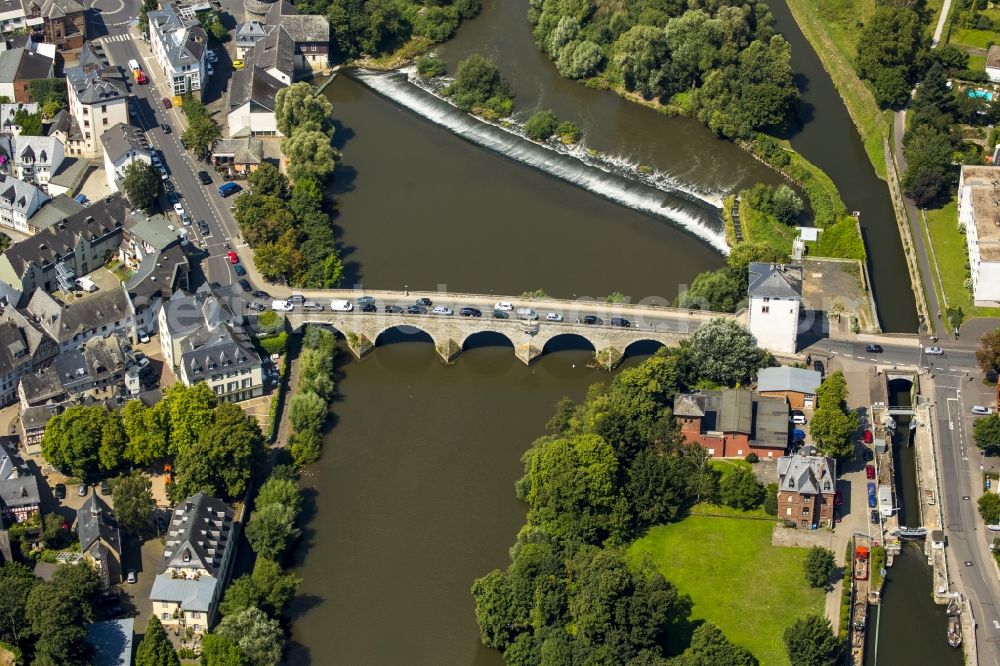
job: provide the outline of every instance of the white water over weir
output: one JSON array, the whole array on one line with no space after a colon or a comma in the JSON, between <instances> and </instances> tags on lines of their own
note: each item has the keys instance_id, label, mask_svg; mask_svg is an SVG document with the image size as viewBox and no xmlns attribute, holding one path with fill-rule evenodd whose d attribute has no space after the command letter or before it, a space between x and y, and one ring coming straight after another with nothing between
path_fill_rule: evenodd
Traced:
<instances>
[{"instance_id":1,"label":"white water over weir","mask_svg":"<svg viewBox=\"0 0 1000 666\"><path fill-rule=\"evenodd\" d=\"M609 159L607 166L598 166L580 156L556 150L536 143L518 134L512 129L506 129L465 113L444 100L410 82L405 74L352 70L351 75L379 94L431 121L448 129L465 140L577 186L616 203L665 220L700 238L723 254L728 254L729 248L725 240L718 196L697 193L692 190L683 191L660 189L627 174L621 168L613 171L614 163Z\"/></svg>"}]
</instances>

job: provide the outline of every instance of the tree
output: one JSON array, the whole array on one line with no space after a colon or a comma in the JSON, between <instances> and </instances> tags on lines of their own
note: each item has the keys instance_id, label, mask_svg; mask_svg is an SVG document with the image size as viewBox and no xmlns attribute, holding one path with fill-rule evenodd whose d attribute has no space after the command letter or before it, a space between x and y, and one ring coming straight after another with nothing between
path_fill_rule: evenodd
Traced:
<instances>
[{"instance_id":1,"label":"tree","mask_svg":"<svg viewBox=\"0 0 1000 666\"><path fill-rule=\"evenodd\" d=\"M736 321L729 319L718 318L701 325L691 337L687 349L688 360L700 378L707 379L720 385L729 386L749 383L759 369L766 366L770 361L770 356L763 350L757 347L756 340L748 330Z\"/></svg>"},{"instance_id":2,"label":"tree","mask_svg":"<svg viewBox=\"0 0 1000 666\"><path fill-rule=\"evenodd\" d=\"M828 375L821 383L817 390L817 403L819 408L833 408L842 409L846 408L847 388L846 379L842 371L839 370Z\"/></svg>"},{"instance_id":3,"label":"tree","mask_svg":"<svg viewBox=\"0 0 1000 666\"><path fill-rule=\"evenodd\" d=\"M96 471L99 465L99 454L105 423L108 417L108 411L103 405L91 407L75 405L52 417L47 424L41 447L43 457L56 468L68 470L75 476L83 478Z\"/></svg>"},{"instance_id":4,"label":"tree","mask_svg":"<svg viewBox=\"0 0 1000 666\"><path fill-rule=\"evenodd\" d=\"M207 634L202 638L200 662L201 666L249 666L249 661L243 654L235 643L228 637L216 634Z\"/></svg>"},{"instance_id":5,"label":"tree","mask_svg":"<svg viewBox=\"0 0 1000 666\"><path fill-rule=\"evenodd\" d=\"M424 78L432 78L442 76L446 73L447 69L445 63L438 58L432 55L418 57L416 64L418 75Z\"/></svg>"},{"instance_id":6,"label":"tree","mask_svg":"<svg viewBox=\"0 0 1000 666\"><path fill-rule=\"evenodd\" d=\"M120 416L117 411L107 413L102 429L101 441L98 451L98 463L101 470L108 471L115 469L123 463L126 444L126 437Z\"/></svg>"},{"instance_id":7,"label":"tree","mask_svg":"<svg viewBox=\"0 0 1000 666\"><path fill-rule=\"evenodd\" d=\"M770 483L765 487L765 491L763 503L763 509L768 515L775 516L777 515L778 506L777 502L778 484L774 483Z\"/></svg>"},{"instance_id":8,"label":"tree","mask_svg":"<svg viewBox=\"0 0 1000 666\"><path fill-rule=\"evenodd\" d=\"M126 460L138 466L147 466L154 461L167 455L168 450L170 419L168 402L164 399L151 408L147 407L139 400L129 400L120 411L121 424L125 435L125 447L123 455Z\"/></svg>"},{"instance_id":9,"label":"tree","mask_svg":"<svg viewBox=\"0 0 1000 666\"><path fill-rule=\"evenodd\" d=\"M154 615L150 619L147 625L145 634L137 649L135 661L136 666L180 666L180 661L159 619Z\"/></svg>"},{"instance_id":10,"label":"tree","mask_svg":"<svg viewBox=\"0 0 1000 666\"><path fill-rule=\"evenodd\" d=\"M510 582L507 576L495 568L493 571L475 581L472 587L472 593L475 599L475 610L477 622L480 629L482 642L487 647L503 650L510 644L518 627L514 602Z\"/></svg>"},{"instance_id":11,"label":"tree","mask_svg":"<svg viewBox=\"0 0 1000 666\"><path fill-rule=\"evenodd\" d=\"M755 666L759 663L749 650L728 640L722 631L715 625L709 622L699 625L692 634L690 646L679 660L678 666Z\"/></svg>"},{"instance_id":12,"label":"tree","mask_svg":"<svg viewBox=\"0 0 1000 666\"><path fill-rule=\"evenodd\" d=\"M977 419L974 425L973 430L974 438L977 446L987 455L995 455L1000 453L1000 415L993 414L989 416Z\"/></svg>"},{"instance_id":13,"label":"tree","mask_svg":"<svg viewBox=\"0 0 1000 666\"><path fill-rule=\"evenodd\" d=\"M311 123L321 127L328 121L332 113L332 104L326 97L314 94L311 84L304 82L298 82L279 90L275 99L275 116L278 129L284 136L289 136L298 128L304 124Z\"/></svg>"},{"instance_id":14,"label":"tree","mask_svg":"<svg viewBox=\"0 0 1000 666\"><path fill-rule=\"evenodd\" d=\"M283 199L287 196L289 187L288 179L271 163L265 162L248 176L248 182L254 195L268 196ZM283 88L278 94L285 92L289 88Z\"/></svg>"},{"instance_id":15,"label":"tree","mask_svg":"<svg viewBox=\"0 0 1000 666\"><path fill-rule=\"evenodd\" d=\"M764 496L764 488L757 480L753 473L748 467L738 466L725 472L720 481L720 498L725 505L742 510L748 510L759 506Z\"/></svg>"},{"instance_id":16,"label":"tree","mask_svg":"<svg viewBox=\"0 0 1000 666\"><path fill-rule=\"evenodd\" d=\"M872 82L876 99L883 107L901 104L907 99L919 52L925 48L926 38L923 34L923 24L917 12L906 6L878 6L861 31L858 41L856 65L859 76Z\"/></svg>"},{"instance_id":17,"label":"tree","mask_svg":"<svg viewBox=\"0 0 1000 666\"><path fill-rule=\"evenodd\" d=\"M840 459L848 459L853 457L855 449L852 437L859 427L859 420L857 414L840 409L820 407L816 410L810 423L810 432L821 454Z\"/></svg>"},{"instance_id":18,"label":"tree","mask_svg":"<svg viewBox=\"0 0 1000 666\"><path fill-rule=\"evenodd\" d=\"M263 557L257 557L252 575L253 581L261 595L261 599L272 616L281 616L294 597L301 582L301 578L294 574L284 572L276 562Z\"/></svg>"},{"instance_id":19,"label":"tree","mask_svg":"<svg viewBox=\"0 0 1000 666\"><path fill-rule=\"evenodd\" d=\"M292 508L282 504L274 503L255 510L246 529L247 539L256 554L275 561L279 560L294 540L298 538L300 531L294 524L296 519L296 512Z\"/></svg>"},{"instance_id":20,"label":"tree","mask_svg":"<svg viewBox=\"0 0 1000 666\"><path fill-rule=\"evenodd\" d=\"M821 546L813 546L807 553L804 563L804 571L806 579L810 586L816 588L823 588L827 586L834 571L836 566L835 559L833 552L828 549Z\"/></svg>"},{"instance_id":21,"label":"tree","mask_svg":"<svg viewBox=\"0 0 1000 666\"><path fill-rule=\"evenodd\" d=\"M612 47L611 66L613 70L622 81L627 90L636 92L645 98L659 97L667 92L665 71L669 64L669 47L665 31L651 26L637 25L620 35Z\"/></svg>"},{"instance_id":22,"label":"tree","mask_svg":"<svg viewBox=\"0 0 1000 666\"><path fill-rule=\"evenodd\" d=\"M176 455L182 451L191 447L198 439L199 435L211 426L216 399L210 388L202 381L189 387L179 382L166 389L164 399L169 408L169 453Z\"/></svg>"},{"instance_id":23,"label":"tree","mask_svg":"<svg viewBox=\"0 0 1000 666\"><path fill-rule=\"evenodd\" d=\"M317 433L321 433L329 411L328 405L322 398L312 391L307 391L294 395L291 399L289 405L289 418L294 430L298 432L310 431Z\"/></svg>"},{"instance_id":24,"label":"tree","mask_svg":"<svg viewBox=\"0 0 1000 666\"><path fill-rule=\"evenodd\" d=\"M0 568L0 637L4 642L15 645L21 640L28 625L25 609L30 592L39 581L28 567L20 563L12 562L6 562Z\"/></svg>"},{"instance_id":25,"label":"tree","mask_svg":"<svg viewBox=\"0 0 1000 666\"><path fill-rule=\"evenodd\" d=\"M976 352L976 357L979 367L987 374L1000 372L1000 327L986 333L981 337L979 347Z\"/></svg>"},{"instance_id":26,"label":"tree","mask_svg":"<svg viewBox=\"0 0 1000 666\"><path fill-rule=\"evenodd\" d=\"M224 617L217 628L216 633L232 641L247 659L250 666L276 666L280 662L284 643L284 634L277 620L270 619L259 608L248 608L238 613Z\"/></svg>"},{"instance_id":27,"label":"tree","mask_svg":"<svg viewBox=\"0 0 1000 666\"><path fill-rule=\"evenodd\" d=\"M85 639L84 625L93 620L93 606L99 582L96 572L85 563L75 566L65 566L57 568L51 580L37 584L28 595L25 612L35 639L35 664L67 666L85 666L90 664L90 649Z\"/></svg>"},{"instance_id":28,"label":"tree","mask_svg":"<svg viewBox=\"0 0 1000 666\"><path fill-rule=\"evenodd\" d=\"M324 180L333 172L340 157L338 151L332 147L330 136L321 130L311 128L306 125L296 129L282 141L281 148L289 164L288 171L293 180L306 177Z\"/></svg>"},{"instance_id":29,"label":"tree","mask_svg":"<svg viewBox=\"0 0 1000 666\"><path fill-rule=\"evenodd\" d=\"M134 471L130 474L120 477L112 483L112 495L116 515L120 526L126 530L136 533L147 523L155 505L151 492L151 481L146 475L139 471Z\"/></svg>"},{"instance_id":30,"label":"tree","mask_svg":"<svg viewBox=\"0 0 1000 666\"><path fill-rule=\"evenodd\" d=\"M527 120L524 126L524 130L528 137L536 141L543 141L551 136L555 132L558 125L558 119L551 110L545 110L543 111L538 111Z\"/></svg>"},{"instance_id":31,"label":"tree","mask_svg":"<svg viewBox=\"0 0 1000 666\"><path fill-rule=\"evenodd\" d=\"M465 111L473 111L486 109L499 116L505 116L510 114L514 94L510 84L502 77L495 63L480 55L474 54L459 63L454 81L444 90L445 94L451 97L459 108Z\"/></svg>"},{"instance_id":32,"label":"tree","mask_svg":"<svg viewBox=\"0 0 1000 666\"><path fill-rule=\"evenodd\" d=\"M738 304L746 298L746 286L740 275L747 269L736 269L724 268L719 270L699 273L694 279L689 287L678 296L678 307L690 309L709 310L719 312L735 312Z\"/></svg>"},{"instance_id":33,"label":"tree","mask_svg":"<svg viewBox=\"0 0 1000 666\"><path fill-rule=\"evenodd\" d=\"M256 498L256 504L258 508L277 503L290 507L297 513L301 504L301 495L296 481L292 479L278 478L271 477L261 487Z\"/></svg>"},{"instance_id":34,"label":"tree","mask_svg":"<svg viewBox=\"0 0 1000 666\"><path fill-rule=\"evenodd\" d=\"M987 492L978 499L978 508L981 516L987 525L995 525L1000 524L1000 495L994 492Z\"/></svg>"},{"instance_id":35,"label":"tree","mask_svg":"<svg viewBox=\"0 0 1000 666\"><path fill-rule=\"evenodd\" d=\"M784 640L790 660L795 666L835 666L839 661L842 655L843 646L834 633L829 621L824 617L817 615L809 615L796 621L784 632Z\"/></svg>"},{"instance_id":36,"label":"tree","mask_svg":"<svg viewBox=\"0 0 1000 666\"><path fill-rule=\"evenodd\" d=\"M260 607L262 600L262 595L256 583L249 574L245 574L233 580L225 590L224 597L219 607L220 613L225 616L236 614L248 608Z\"/></svg>"},{"instance_id":37,"label":"tree","mask_svg":"<svg viewBox=\"0 0 1000 666\"><path fill-rule=\"evenodd\" d=\"M28 88L30 99L44 108L48 106L48 111L42 113L49 119L59 110L67 107L67 91L64 79L56 78L49 79L38 79L29 81Z\"/></svg>"},{"instance_id":38,"label":"tree","mask_svg":"<svg viewBox=\"0 0 1000 666\"><path fill-rule=\"evenodd\" d=\"M201 431L197 443L179 451L175 460L176 483L172 487L177 498L186 497L200 490L217 497L240 498L245 492L254 467L262 459L264 451L264 437L255 418L246 414L234 403L222 403L213 411L211 424Z\"/></svg>"},{"instance_id":39,"label":"tree","mask_svg":"<svg viewBox=\"0 0 1000 666\"><path fill-rule=\"evenodd\" d=\"M20 134L24 136L41 136L44 134L43 129L41 113L29 113L24 109L20 109L15 112L13 121L14 125L20 128Z\"/></svg>"}]
</instances>

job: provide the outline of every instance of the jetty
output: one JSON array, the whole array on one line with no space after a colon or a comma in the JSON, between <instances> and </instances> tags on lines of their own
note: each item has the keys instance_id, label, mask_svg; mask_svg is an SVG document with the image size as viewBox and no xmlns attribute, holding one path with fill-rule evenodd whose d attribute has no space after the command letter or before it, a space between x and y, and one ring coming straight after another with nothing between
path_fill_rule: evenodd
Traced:
<instances>
[{"instance_id":1,"label":"jetty","mask_svg":"<svg viewBox=\"0 0 1000 666\"><path fill-rule=\"evenodd\" d=\"M851 655L852 663L856 666L864 666L864 650L867 625L868 602L870 578L870 541L867 536L856 532L854 540L853 558L851 567L852 575L852 593L850 635Z\"/></svg>"}]
</instances>

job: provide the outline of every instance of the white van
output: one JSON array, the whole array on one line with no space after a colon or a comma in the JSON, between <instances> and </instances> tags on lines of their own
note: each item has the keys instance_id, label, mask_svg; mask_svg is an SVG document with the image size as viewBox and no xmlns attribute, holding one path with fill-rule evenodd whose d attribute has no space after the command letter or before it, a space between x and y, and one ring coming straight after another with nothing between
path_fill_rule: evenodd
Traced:
<instances>
[{"instance_id":1,"label":"white van","mask_svg":"<svg viewBox=\"0 0 1000 666\"><path fill-rule=\"evenodd\" d=\"M89 292L93 292L97 290L97 284L90 279L86 277L80 277L75 280L76 285L81 289Z\"/></svg>"},{"instance_id":2,"label":"white van","mask_svg":"<svg viewBox=\"0 0 1000 666\"><path fill-rule=\"evenodd\" d=\"M272 302L272 310L277 311L288 312L294 310L294 305L290 301L284 300L276 300Z\"/></svg>"},{"instance_id":3,"label":"white van","mask_svg":"<svg viewBox=\"0 0 1000 666\"><path fill-rule=\"evenodd\" d=\"M353 304L348 300L338 299L334 299L330 301L330 308L334 311L349 312L353 310Z\"/></svg>"},{"instance_id":4,"label":"white van","mask_svg":"<svg viewBox=\"0 0 1000 666\"><path fill-rule=\"evenodd\" d=\"M538 315L533 309L529 308L517 308L516 314L518 319L522 320L526 320L533 321L538 319Z\"/></svg>"}]
</instances>

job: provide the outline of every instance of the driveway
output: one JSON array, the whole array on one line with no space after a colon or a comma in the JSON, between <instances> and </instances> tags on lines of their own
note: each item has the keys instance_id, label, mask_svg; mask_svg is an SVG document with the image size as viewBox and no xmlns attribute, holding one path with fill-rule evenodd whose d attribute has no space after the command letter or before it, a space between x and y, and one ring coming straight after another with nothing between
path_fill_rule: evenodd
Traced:
<instances>
[{"instance_id":1,"label":"driveway","mask_svg":"<svg viewBox=\"0 0 1000 666\"><path fill-rule=\"evenodd\" d=\"M132 606L136 609L135 622L135 633L141 635L136 637L137 642L144 633L152 612L152 606L149 596L156 572L163 555L164 546L161 540L157 538L150 539L140 546L134 537L126 537L124 541L123 566L123 571L138 570L138 578L136 583L130 584L124 582L120 585L123 591L129 598Z\"/></svg>"}]
</instances>

